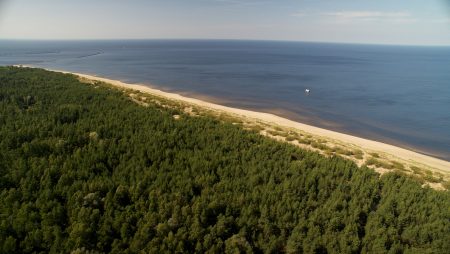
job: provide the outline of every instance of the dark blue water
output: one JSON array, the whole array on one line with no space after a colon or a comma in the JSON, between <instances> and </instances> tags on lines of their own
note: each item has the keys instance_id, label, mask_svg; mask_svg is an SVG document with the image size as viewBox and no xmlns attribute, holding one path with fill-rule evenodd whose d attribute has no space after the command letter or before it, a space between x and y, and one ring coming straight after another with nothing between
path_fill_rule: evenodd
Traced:
<instances>
[{"instance_id":1,"label":"dark blue water","mask_svg":"<svg viewBox=\"0 0 450 254\"><path fill-rule=\"evenodd\" d=\"M23 64L56 69L94 74L128 82L150 83L163 90L179 92L185 95L216 101L225 105L274 113L309 124L397 145L445 159L450 161L450 47L429 47L362 45L257 41L152 40L148 41L74 41L66 42L0 41L0 65ZM312 91L308 96L303 92L307 87Z\"/></svg>"}]
</instances>

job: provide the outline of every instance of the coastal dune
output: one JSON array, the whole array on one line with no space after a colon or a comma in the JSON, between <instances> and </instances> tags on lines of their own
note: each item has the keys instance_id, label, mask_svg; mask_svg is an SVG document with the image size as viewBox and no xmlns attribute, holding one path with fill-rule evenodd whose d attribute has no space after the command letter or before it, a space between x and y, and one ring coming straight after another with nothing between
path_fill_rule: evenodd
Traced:
<instances>
[{"instance_id":1,"label":"coastal dune","mask_svg":"<svg viewBox=\"0 0 450 254\"><path fill-rule=\"evenodd\" d=\"M143 85L139 84L130 84L115 80L79 73L70 73L86 79L108 83L121 88L132 89L145 93L163 97L172 100L180 101L211 110L220 111L240 117L249 118L271 124L275 124L284 127L297 129L313 135L321 136L341 142L347 143L361 148L371 150L375 152L383 152L406 161L422 164L446 173L450 173L450 162L422 154L402 148L384 143L333 131L305 124L293 121L273 114L248 110L229 107L208 102L193 98L186 97L175 93L166 92Z\"/></svg>"},{"instance_id":2,"label":"coastal dune","mask_svg":"<svg viewBox=\"0 0 450 254\"><path fill-rule=\"evenodd\" d=\"M234 117L261 122L269 125L276 126L298 130L315 136L360 149L367 153L380 153L385 155L392 159L404 162L410 165L416 165L444 174L450 174L450 162L388 144L333 131L301 123L290 120L273 114L242 109L234 108L180 95L175 93L171 93L152 88L142 84L130 84L119 81L97 76L80 73L57 70L49 70L53 71L75 75L83 79L107 83L120 88L130 89L171 100L182 102L205 109L227 114Z\"/></svg>"}]
</instances>

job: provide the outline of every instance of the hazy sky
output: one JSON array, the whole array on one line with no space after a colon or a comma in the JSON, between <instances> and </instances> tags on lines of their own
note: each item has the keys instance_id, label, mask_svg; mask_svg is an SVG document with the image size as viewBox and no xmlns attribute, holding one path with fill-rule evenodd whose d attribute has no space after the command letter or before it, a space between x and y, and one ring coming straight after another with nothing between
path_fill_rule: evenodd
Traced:
<instances>
[{"instance_id":1,"label":"hazy sky","mask_svg":"<svg viewBox=\"0 0 450 254\"><path fill-rule=\"evenodd\" d=\"M372 43L403 44L429 44L450 45L450 3L446 0L263 0L80 0L0 0L0 39L74 39L173 38L258 39Z\"/></svg>"}]
</instances>

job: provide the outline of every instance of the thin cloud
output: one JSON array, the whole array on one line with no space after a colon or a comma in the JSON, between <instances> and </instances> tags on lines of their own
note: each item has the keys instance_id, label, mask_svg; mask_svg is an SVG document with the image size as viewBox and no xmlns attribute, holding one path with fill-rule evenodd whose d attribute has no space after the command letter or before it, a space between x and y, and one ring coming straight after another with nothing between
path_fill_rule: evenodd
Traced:
<instances>
[{"instance_id":1,"label":"thin cloud","mask_svg":"<svg viewBox=\"0 0 450 254\"><path fill-rule=\"evenodd\" d=\"M239 6L249 6L265 4L270 2L271 1L251 0L214 0L214 2L224 4Z\"/></svg>"},{"instance_id":2,"label":"thin cloud","mask_svg":"<svg viewBox=\"0 0 450 254\"><path fill-rule=\"evenodd\" d=\"M7 6L8 5L10 1L4 0L0 0L0 27L2 24L2 19L5 15L4 13L6 12Z\"/></svg>"},{"instance_id":3,"label":"thin cloud","mask_svg":"<svg viewBox=\"0 0 450 254\"><path fill-rule=\"evenodd\" d=\"M441 24L445 24L450 23L450 18L443 18L439 19L431 19L430 22L432 23Z\"/></svg>"},{"instance_id":4,"label":"thin cloud","mask_svg":"<svg viewBox=\"0 0 450 254\"><path fill-rule=\"evenodd\" d=\"M339 12L324 13L324 15L333 17L341 21L346 22L359 22L357 21L366 22L388 22L394 24L409 24L416 23L418 20L415 18L408 12L401 11L397 12L391 12L369 11L343 11Z\"/></svg>"},{"instance_id":5,"label":"thin cloud","mask_svg":"<svg viewBox=\"0 0 450 254\"><path fill-rule=\"evenodd\" d=\"M307 13L303 12L295 12L297 13L292 13L291 16L296 17L302 17L307 16Z\"/></svg>"},{"instance_id":6,"label":"thin cloud","mask_svg":"<svg viewBox=\"0 0 450 254\"><path fill-rule=\"evenodd\" d=\"M407 12L389 12L369 11L342 11L338 12L332 12L324 13L324 15L329 16L346 19L398 19L402 18L402 19L411 17L411 14Z\"/></svg>"},{"instance_id":7,"label":"thin cloud","mask_svg":"<svg viewBox=\"0 0 450 254\"><path fill-rule=\"evenodd\" d=\"M363 21L375 21L384 20L393 22L404 23L411 23L417 21L409 12L405 12L401 11L397 12L391 12L369 11L347 11L325 12L308 12L300 11L291 14L290 16L297 17L303 17L307 16L314 17L329 17L337 19L344 21L352 21L356 20Z\"/></svg>"}]
</instances>

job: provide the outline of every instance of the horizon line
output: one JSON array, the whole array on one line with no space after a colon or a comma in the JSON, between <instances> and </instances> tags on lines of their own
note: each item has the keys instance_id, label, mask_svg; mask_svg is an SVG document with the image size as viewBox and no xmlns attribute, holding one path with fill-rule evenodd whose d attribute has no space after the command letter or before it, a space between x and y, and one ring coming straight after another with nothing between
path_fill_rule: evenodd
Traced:
<instances>
[{"instance_id":1,"label":"horizon line","mask_svg":"<svg viewBox=\"0 0 450 254\"><path fill-rule=\"evenodd\" d=\"M237 41L251 41L284 42L312 43L334 44L361 45L386 46L405 46L428 47L450 47L450 44L412 44L390 43L382 43L360 42L338 41L302 40L275 39L250 39L242 38L236 39L214 38L71 38L67 39L53 38L45 39L47 38L1 38L0 36L0 41L52 41L59 42L82 41L143 41L147 40L174 41Z\"/></svg>"}]
</instances>

